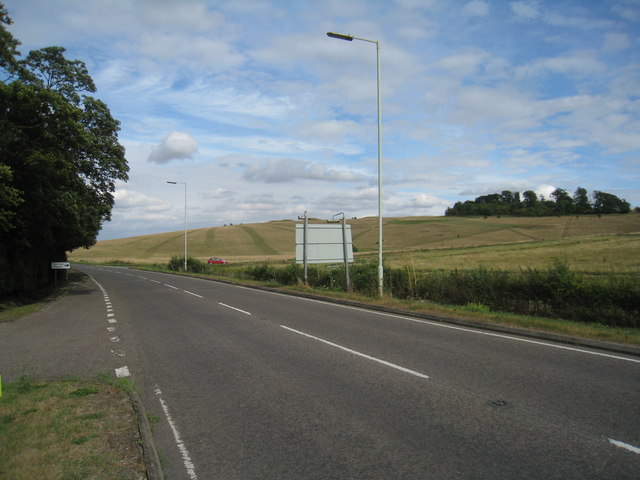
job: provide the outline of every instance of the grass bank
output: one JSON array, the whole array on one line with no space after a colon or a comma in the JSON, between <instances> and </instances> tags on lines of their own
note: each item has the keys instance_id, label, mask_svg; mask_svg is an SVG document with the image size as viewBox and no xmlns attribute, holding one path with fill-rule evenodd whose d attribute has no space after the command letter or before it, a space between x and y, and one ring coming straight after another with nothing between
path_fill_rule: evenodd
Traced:
<instances>
[{"instance_id":1,"label":"grass bank","mask_svg":"<svg viewBox=\"0 0 640 480\"><path fill-rule=\"evenodd\" d=\"M125 479L136 480L146 479L146 471L142 458L137 421L130 397L127 392L128 386L121 382L64 380L52 382L42 382L24 377L17 381L4 385L0 401L0 478L15 480L66 480L90 478L97 480Z\"/></svg>"}]
</instances>

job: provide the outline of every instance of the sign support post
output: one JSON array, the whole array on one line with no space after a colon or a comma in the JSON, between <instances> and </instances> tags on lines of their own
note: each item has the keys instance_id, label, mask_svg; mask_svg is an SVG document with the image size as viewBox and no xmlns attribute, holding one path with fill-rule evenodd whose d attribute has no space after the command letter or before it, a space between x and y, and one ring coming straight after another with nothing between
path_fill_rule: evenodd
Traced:
<instances>
[{"instance_id":1,"label":"sign support post","mask_svg":"<svg viewBox=\"0 0 640 480\"><path fill-rule=\"evenodd\" d=\"M308 213L306 210L303 217L298 216L298 220L304 220L303 237L303 258L304 278L304 282L305 286L308 286L308 272L307 249L307 243L308 217Z\"/></svg>"}]
</instances>

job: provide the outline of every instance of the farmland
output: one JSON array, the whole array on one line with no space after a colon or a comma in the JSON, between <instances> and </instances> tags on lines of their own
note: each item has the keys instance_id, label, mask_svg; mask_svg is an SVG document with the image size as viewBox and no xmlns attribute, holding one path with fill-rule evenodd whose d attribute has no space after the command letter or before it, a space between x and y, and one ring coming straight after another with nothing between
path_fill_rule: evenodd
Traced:
<instances>
[{"instance_id":1,"label":"farmland","mask_svg":"<svg viewBox=\"0 0 640 480\"><path fill-rule=\"evenodd\" d=\"M640 273L640 216L636 214L621 215L544 217L409 217L384 219L385 263L392 267L410 266L419 270L471 269L479 266L503 270L547 267L552 257L562 259L576 270L587 273ZM294 259L294 240L295 220L281 220L254 224L234 225L188 230L188 255L205 261L210 256L224 256L233 263L268 262L282 263ZM107 262L116 260L133 263L166 263L171 256L184 254L184 231L165 233L102 241L90 249L82 249L69 253L70 261ZM356 261L375 258L377 250L377 217L350 220L356 252Z\"/></svg>"}]
</instances>

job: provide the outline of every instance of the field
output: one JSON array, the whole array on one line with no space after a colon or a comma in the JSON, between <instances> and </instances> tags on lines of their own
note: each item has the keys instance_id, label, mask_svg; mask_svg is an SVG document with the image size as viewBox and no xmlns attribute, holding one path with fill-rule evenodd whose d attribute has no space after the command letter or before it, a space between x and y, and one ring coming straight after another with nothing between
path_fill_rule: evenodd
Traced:
<instances>
[{"instance_id":1,"label":"field","mask_svg":"<svg viewBox=\"0 0 640 480\"><path fill-rule=\"evenodd\" d=\"M562 260L576 270L587 273L640 273L640 214L623 215L544 217L419 217L385 218L383 227L385 242L384 251L385 263L392 267L411 266L418 270L442 269L470 269L479 266L503 270L548 267L553 256ZM205 261L210 255L223 257L234 263L263 262L283 262L293 259L295 254L294 233L296 221L282 220L256 224L236 225L188 230L188 255ZM106 262L117 260L134 263L167 263L171 256L184 254L184 231L102 241L92 248L77 250L69 254L70 261ZM350 220L357 260L375 259L377 250L377 217Z\"/></svg>"}]
</instances>

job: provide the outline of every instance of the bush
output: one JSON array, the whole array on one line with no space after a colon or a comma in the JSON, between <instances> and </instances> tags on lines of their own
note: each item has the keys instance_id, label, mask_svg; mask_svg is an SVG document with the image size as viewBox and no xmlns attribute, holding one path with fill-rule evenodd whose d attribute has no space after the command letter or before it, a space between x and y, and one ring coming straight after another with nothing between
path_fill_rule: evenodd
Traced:
<instances>
[{"instance_id":1,"label":"bush","mask_svg":"<svg viewBox=\"0 0 640 480\"><path fill-rule=\"evenodd\" d=\"M429 272L417 280L417 297L435 302L462 305L482 305L493 311L504 311L522 314L560 318L589 323L598 323L619 327L640 327L640 279L630 276L617 276L591 277L571 272L567 264L554 259L552 264L545 272L531 269L513 273L488 270L481 267L471 271Z\"/></svg>"},{"instance_id":2,"label":"bush","mask_svg":"<svg viewBox=\"0 0 640 480\"><path fill-rule=\"evenodd\" d=\"M195 273L206 273L208 265L201 261L189 256L187 259L187 271ZM170 260L168 266L170 270L177 271L184 271L184 256L173 256Z\"/></svg>"}]
</instances>

